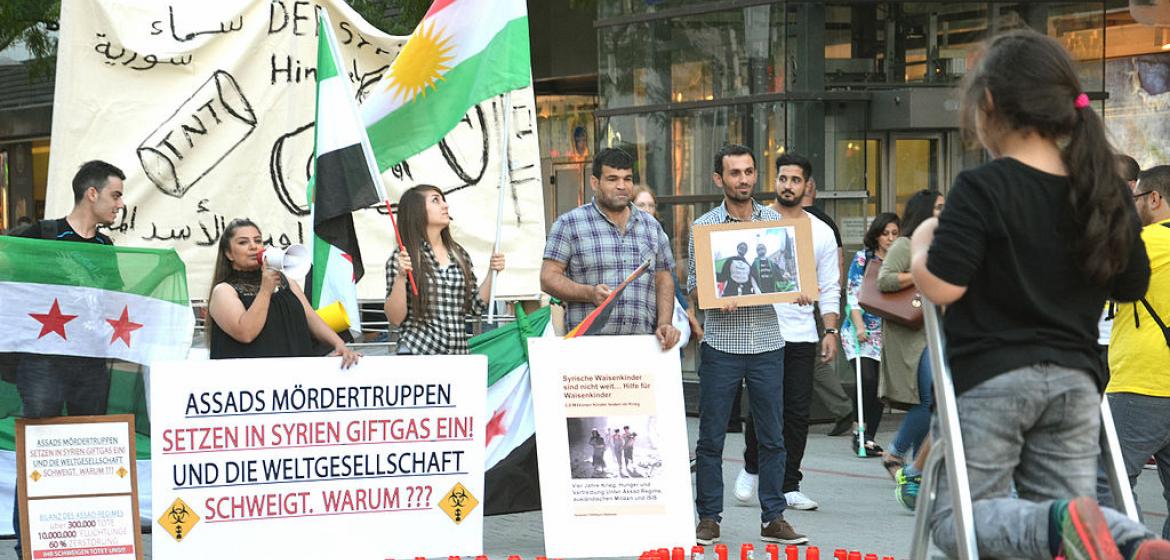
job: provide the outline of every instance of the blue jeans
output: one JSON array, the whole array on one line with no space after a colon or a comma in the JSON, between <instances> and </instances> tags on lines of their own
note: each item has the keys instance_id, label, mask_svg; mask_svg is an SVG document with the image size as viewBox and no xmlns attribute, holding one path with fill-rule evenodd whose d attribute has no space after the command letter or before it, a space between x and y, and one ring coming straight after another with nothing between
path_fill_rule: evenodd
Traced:
<instances>
[{"instance_id":1,"label":"blue jeans","mask_svg":"<svg viewBox=\"0 0 1170 560\"><path fill-rule=\"evenodd\" d=\"M1130 393L1109 393L1108 397L1115 423L1123 460L1131 488L1135 485L1148 458L1154 456L1165 499L1170 508L1170 398L1149 396ZM1113 497L1105 473L1102 468L1098 473L1098 497L1102 505L1113 505ZM1162 538L1170 538L1170 518L1163 523Z\"/></svg>"},{"instance_id":2,"label":"blue jeans","mask_svg":"<svg viewBox=\"0 0 1170 560\"><path fill-rule=\"evenodd\" d=\"M756 354L733 354L719 351L704 343L700 349L700 422L696 453L696 508L699 517L720 520L723 507L722 455L731 408L739 385L746 379L751 411L758 440L759 462L759 498L762 510L761 519L766 523L781 517L786 506L782 490L786 458L783 435L783 348Z\"/></svg>"},{"instance_id":3,"label":"blue jeans","mask_svg":"<svg viewBox=\"0 0 1170 560\"><path fill-rule=\"evenodd\" d=\"M958 397L958 410L973 502L975 529L979 557L1012 558L1051 558L1049 546L1049 511L1054 500L1094 495L1100 433L1099 394L1089 372L1048 364L1037 364L1006 372L976 386ZM935 544L951 558L957 553L952 505L945 468L940 474L939 490L930 521ZM1119 547L1153 537L1144 526L1111 509L1101 508L1113 536ZM1010 497L1013 480L1020 498Z\"/></svg>"},{"instance_id":4,"label":"blue jeans","mask_svg":"<svg viewBox=\"0 0 1170 560\"><path fill-rule=\"evenodd\" d=\"M64 408L69 416L105 415L107 408L110 380L110 371L106 359L66 356L29 354L22 357L17 369L17 387L21 398L24 418L40 418L62 416ZM15 550L18 559L22 549L22 533L20 529L18 497L14 495L12 524L17 536Z\"/></svg>"},{"instance_id":5,"label":"blue jeans","mask_svg":"<svg viewBox=\"0 0 1170 560\"><path fill-rule=\"evenodd\" d=\"M908 410L890 446L890 454L909 459L916 453L930 430L933 400L933 379L928 354L928 349L924 349L919 362L917 374L919 403Z\"/></svg>"}]
</instances>

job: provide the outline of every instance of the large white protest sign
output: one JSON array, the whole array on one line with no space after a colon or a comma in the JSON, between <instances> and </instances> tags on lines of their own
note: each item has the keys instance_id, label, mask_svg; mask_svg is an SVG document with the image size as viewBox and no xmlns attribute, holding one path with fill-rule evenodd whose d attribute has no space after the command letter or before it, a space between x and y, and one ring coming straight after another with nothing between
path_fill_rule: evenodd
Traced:
<instances>
[{"instance_id":1,"label":"large white protest sign","mask_svg":"<svg viewBox=\"0 0 1170 560\"><path fill-rule=\"evenodd\" d=\"M549 337L528 339L536 420L543 521L546 553L549 557L590 557L635 556L648 549L691 545L694 541L689 460L679 354L675 350L662 351L655 336L586 336L567 340Z\"/></svg>"},{"instance_id":2,"label":"large white protest sign","mask_svg":"<svg viewBox=\"0 0 1170 560\"><path fill-rule=\"evenodd\" d=\"M163 3L144 0L74 0L62 5L46 216L66 215L74 203L69 181L82 161L106 159L126 171L126 210L109 232L119 245L176 248L187 265L191 295L198 299L207 293L216 242L229 219L250 216L275 244L309 243L312 234L306 190L313 157L317 5L328 10L344 61L344 72L360 99L365 99L407 39L375 30L341 0L221 0ZM421 182L438 186L448 195L454 238L468 249L482 278L495 236L504 107L498 97L477 105L444 141L384 173L388 194L394 203L405 189ZM542 189L532 90L528 88L510 93L510 173L505 200L502 251L508 255L508 267L497 282L500 297L540 294L538 275L544 240ZM384 208L371 208L354 213L366 275L359 284L359 297L379 299L385 296L384 265L393 245L392 229Z\"/></svg>"},{"instance_id":3,"label":"large white protest sign","mask_svg":"<svg viewBox=\"0 0 1170 560\"><path fill-rule=\"evenodd\" d=\"M369 559L480 554L482 547L485 431L483 421L486 393L487 359L482 356L435 356L367 357L350 370L339 370L340 358L251 359L156 363L152 369L152 414L151 431L154 522L153 555L170 559L311 557Z\"/></svg>"}]
</instances>

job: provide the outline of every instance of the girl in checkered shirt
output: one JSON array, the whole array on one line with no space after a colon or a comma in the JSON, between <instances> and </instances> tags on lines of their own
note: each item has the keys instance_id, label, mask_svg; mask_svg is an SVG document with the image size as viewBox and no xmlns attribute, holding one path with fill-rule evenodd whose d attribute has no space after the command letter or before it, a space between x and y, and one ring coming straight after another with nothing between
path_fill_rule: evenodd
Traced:
<instances>
[{"instance_id":1,"label":"girl in checkered shirt","mask_svg":"<svg viewBox=\"0 0 1170 560\"><path fill-rule=\"evenodd\" d=\"M429 185L417 185L403 194L398 205L398 224L404 250L395 250L387 262L387 295L384 307L389 322L399 327L398 354L464 354L468 352L467 315L480 315L486 310L491 288L492 275L488 274L483 282L478 284L470 257L465 249L451 237L449 226L451 222L447 201L439 188ZM505 265L504 254L492 254L489 270L502 271ZM418 290L412 290L408 276L412 273Z\"/></svg>"}]
</instances>

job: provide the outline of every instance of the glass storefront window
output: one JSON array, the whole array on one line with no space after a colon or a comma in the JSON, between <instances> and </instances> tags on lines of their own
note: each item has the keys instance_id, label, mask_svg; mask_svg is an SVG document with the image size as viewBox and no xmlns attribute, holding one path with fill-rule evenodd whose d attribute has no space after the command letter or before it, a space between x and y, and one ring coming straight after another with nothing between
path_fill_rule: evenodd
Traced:
<instances>
[{"instance_id":1,"label":"glass storefront window","mask_svg":"<svg viewBox=\"0 0 1170 560\"><path fill-rule=\"evenodd\" d=\"M914 137L912 138L894 138L893 143L892 163L895 195L895 211L901 215L907 200L915 193L923 189L939 191L939 173L941 140L937 138L928 138Z\"/></svg>"},{"instance_id":2,"label":"glass storefront window","mask_svg":"<svg viewBox=\"0 0 1170 560\"><path fill-rule=\"evenodd\" d=\"M540 145L541 157L558 161L584 161L590 159L590 151L595 144L594 125L594 112L597 106L597 98L593 96L571 95L542 95L536 97L538 135Z\"/></svg>"},{"instance_id":3,"label":"glass storefront window","mask_svg":"<svg viewBox=\"0 0 1170 560\"><path fill-rule=\"evenodd\" d=\"M782 5L760 5L727 11L603 27L599 32L599 84L604 107L611 108L658 104L716 100L752 94L778 92L784 89L784 10Z\"/></svg>"},{"instance_id":4,"label":"glass storefront window","mask_svg":"<svg viewBox=\"0 0 1170 560\"><path fill-rule=\"evenodd\" d=\"M1071 2L1048 5L1048 25L1045 31L1060 42L1068 51L1076 64L1080 80L1085 91L1105 91L1103 60L1105 56L1105 14L1101 2Z\"/></svg>"}]
</instances>

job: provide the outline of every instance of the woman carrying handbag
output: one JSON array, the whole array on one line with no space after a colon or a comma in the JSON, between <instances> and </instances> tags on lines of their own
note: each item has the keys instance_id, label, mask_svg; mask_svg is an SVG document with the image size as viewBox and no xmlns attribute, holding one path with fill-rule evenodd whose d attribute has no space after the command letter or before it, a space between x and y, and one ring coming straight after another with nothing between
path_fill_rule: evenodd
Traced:
<instances>
[{"instance_id":1,"label":"woman carrying handbag","mask_svg":"<svg viewBox=\"0 0 1170 560\"><path fill-rule=\"evenodd\" d=\"M921 326L908 326L888 319L883 322L884 336L881 365L881 396L894 407L906 409L907 413L887 451L882 452L883 465L898 484L897 496L900 503L910 509L914 508L921 475L912 465L902 468L920 447L929 432L932 398L932 384L929 363L924 357L926 338ZM944 202L943 196L936 191L920 190L906 202L902 220L901 236L890 248L878 274L878 288L887 293L914 290L913 281L909 272L911 263L910 238L922 222L941 213Z\"/></svg>"}]
</instances>

